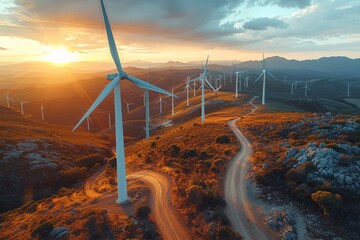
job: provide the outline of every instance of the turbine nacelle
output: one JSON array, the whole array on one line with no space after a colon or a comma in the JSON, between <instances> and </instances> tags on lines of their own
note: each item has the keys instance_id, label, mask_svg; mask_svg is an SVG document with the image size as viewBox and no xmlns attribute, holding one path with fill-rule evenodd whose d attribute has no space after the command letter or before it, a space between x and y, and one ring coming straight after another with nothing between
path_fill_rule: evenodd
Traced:
<instances>
[{"instance_id":1,"label":"turbine nacelle","mask_svg":"<svg viewBox=\"0 0 360 240\"><path fill-rule=\"evenodd\" d=\"M106 75L106 79L111 81L115 79L116 77L120 76L121 78L121 80L126 78L127 76L128 75L124 72L120 72L122 73L116 73L108 74Z\"/></svg>"}]
</instances>

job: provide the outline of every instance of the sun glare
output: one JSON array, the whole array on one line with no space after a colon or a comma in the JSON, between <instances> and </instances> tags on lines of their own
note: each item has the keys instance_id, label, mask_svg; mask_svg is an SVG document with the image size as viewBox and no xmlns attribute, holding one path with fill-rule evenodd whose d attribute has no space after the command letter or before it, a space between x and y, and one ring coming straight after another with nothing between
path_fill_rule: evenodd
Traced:
<instances>
[{"instance_id":1,"label":"sun glare","mask_svg":"<svg viewBox=\"0 0 360 240\"><path fill-rule=\"evenodd\" d=\"M62 48L57 48L52 51L43 57L43 60L46 61L56 64L64 64L66 63L78 61L77 54L75 53L70 52L64 47L60 47Z\"/></svg>"}]
</instances>

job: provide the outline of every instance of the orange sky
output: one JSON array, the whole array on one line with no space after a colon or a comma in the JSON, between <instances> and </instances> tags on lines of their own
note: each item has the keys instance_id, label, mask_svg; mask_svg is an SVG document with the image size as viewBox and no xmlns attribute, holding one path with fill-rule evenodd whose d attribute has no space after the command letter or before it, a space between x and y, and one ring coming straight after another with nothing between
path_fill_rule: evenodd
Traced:
<instances>
[{"instance_id":1,"label":"orange sky","mask_svg":"<svg viewBox=\"0 0 360 240\"><path fill-rule=\"evenodd\" d=\"M162 0L145 2L133 0L125 0L119 1L105 0L117 45L123 62L129 62L137 60L157 62L178 61L186 62L204 60L209 53L211 61L224 60L259 60L263 51L267 57L277 55L292 59L311 59L326 56L346 56L354 58L360 57L360 22L358 15L360 4L356 1L334 0L325 2L321 0L291 0L287 1L273 0L269 1L255 0L211 1L206 4L201 1L179 0L170 1ZM111 57L108 51L106 36L98 1L80 0L75 1L65 0L54 1L42 0L2 0L0 4L0 63L31 61L48 61L62 63L66 61L88 61L111 62Z\"/></svg>"}]
</instances>

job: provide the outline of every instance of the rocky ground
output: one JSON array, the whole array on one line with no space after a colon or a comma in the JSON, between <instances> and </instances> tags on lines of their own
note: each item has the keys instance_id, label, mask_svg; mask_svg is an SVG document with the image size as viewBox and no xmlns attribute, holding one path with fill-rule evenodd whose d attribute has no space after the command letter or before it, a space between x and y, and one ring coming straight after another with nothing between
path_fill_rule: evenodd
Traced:
<instances>
[{"instance_id":1,"label":"rocky ground","mask_svg":"<svg viewBox=\"0 0 360 240\"><path fill-rule=\"evenodd\" d=\"M360 122L358 116L323 114L288 114L287 116L267 113L256 116L249 116L240 123L240 128L244 129L245 134L254 142L254 153L252 161L252 176L257 185L261 203L256 205L264 206L264 211L268 213L265 220L270 229L278 233L281 239L355 239L359 234L356 226L360 225L359 217L360 207L359 203L360 195Z\"/></svg>"}]
</instances>

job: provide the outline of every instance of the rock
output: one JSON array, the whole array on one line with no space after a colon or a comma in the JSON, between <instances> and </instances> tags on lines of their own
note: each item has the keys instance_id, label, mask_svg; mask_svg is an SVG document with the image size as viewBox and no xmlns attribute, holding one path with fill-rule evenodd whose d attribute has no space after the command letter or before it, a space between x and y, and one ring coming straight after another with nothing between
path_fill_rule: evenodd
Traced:
<instances>
[{"instance_id":1,"label":"rock","mask_svg":"<svg viewBox=\"0 0 360 240\"><path fill-rule=\"evenodd\" d=\"M63 233L68 231L70 229L66 227L57 227L59 228L55 228L50 232L49 237L49 238L53 239L57 239L57 237L58 237Z\"/></svg>"},{"instance_id":2,"label":"rock","mask_svg":"<svg viewBox=\"0 0 360 240\"><path fill-rule=\"evenodd\" d=\"M288 231L284 233L284 235L283 239L286 240L297 240L297 235L293 232L288 232Z\"/></svg>"},{"instance_id":3,"label":"rock","mask_svg":"<svg viewBox=\"0 0 360 240\"><path fill-rule=\"evenodd\" d=\"M289 159L293 157L297 154L298 151L297 148L293 147L295 148L291 148L287 150L285 155L286 159Z\"/></svg>"},{"instance_id":4,"label":"rock","mask_svg":"<svg viewBox=\"0 0 360 240\"><path fill-rule=\"evenodd\" d=\"M348 185L349 186L353 184L353 179L351 177L347 176L346 176L344 180L347 186Z\"/></svg>"},{"instance_id":5,"label":"rock","mask_svg":"<svg viewBox=\"0 0 360 240\"><path fill-rule=\"evenodd\" d=\"M326 143L322 142L319 144L319 148L326 148Z\"/></svg>"},{"instance_id":6,"label":"rock","mask_svg":"<svg viewBox=\"0 0 360 240\"><path fill-rule=\"evenodd\" d=\"M61 233L56 237L55 238L54 240L65 240L69 239L70 235L70 233L66 231L65 231Z\"/></svg>"}]
</instances>

